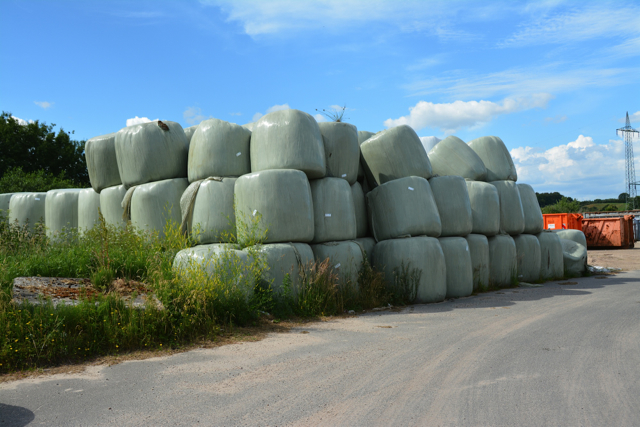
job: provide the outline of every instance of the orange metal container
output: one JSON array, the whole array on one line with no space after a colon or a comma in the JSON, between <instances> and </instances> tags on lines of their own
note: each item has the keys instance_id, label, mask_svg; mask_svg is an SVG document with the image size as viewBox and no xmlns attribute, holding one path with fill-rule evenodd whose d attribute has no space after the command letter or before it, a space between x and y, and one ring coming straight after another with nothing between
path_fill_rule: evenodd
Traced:
<instances>
[{"instance_id":1,"label":"orange metal container","mask_svg":"<svg viewBox=\"0 0 640 427\"><path fill-rule=\"evenodd\" d=\"M579 214L571 213L558 213L556 214L543 214L544 222L544 228L553 230L566 229L583 230L583 216Z\"/></svg>"},{"instance_id":2,"label":"orange metal container","mask_svg":"<svg viewBox=\"0 0 640 427\"><path fill-rule=\"evenodd\" d=\"M634 245L632 225L632 216L627 216L623 217L615 217L587 218L582 221L583 226L582 230L586 238L588 248L630 248Z\"/></svg>"}]
</instances>

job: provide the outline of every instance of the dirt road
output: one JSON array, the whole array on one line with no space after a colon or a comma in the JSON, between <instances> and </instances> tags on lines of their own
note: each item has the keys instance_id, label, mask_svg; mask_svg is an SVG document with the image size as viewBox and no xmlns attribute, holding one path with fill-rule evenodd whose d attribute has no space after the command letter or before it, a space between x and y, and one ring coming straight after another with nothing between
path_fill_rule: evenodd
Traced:
<instances>
[{"instance_id":1,"label":"dirt road","mask_svg":"<svg viewBox=\"0 0 640 427\"><path fill-rule=\"evenodd\" d=\"M609 277L590 277L536 287L512 289L437 304L413 306L399 313L374 313L347 319L310 324L287 333L274 334L260 342L240 344L93 369L82 374L38 378L0 384L0 420L7 425L225 425L500 425L534 426L547 425L637 426L640 415L640 271L632 271Z\"/></svg>"},{"instance_id":2,"label":"dirt road","mask_svg":"<svg viewBox=\"0 0 640 427\"><path fill-rule=\"evenodd\" d=\"M632 249L588 250L588 264L596 266L621 268L626 271L635 270L640 270L640 242L636 242L636 247Z\"/></svg>"}]
</instances>

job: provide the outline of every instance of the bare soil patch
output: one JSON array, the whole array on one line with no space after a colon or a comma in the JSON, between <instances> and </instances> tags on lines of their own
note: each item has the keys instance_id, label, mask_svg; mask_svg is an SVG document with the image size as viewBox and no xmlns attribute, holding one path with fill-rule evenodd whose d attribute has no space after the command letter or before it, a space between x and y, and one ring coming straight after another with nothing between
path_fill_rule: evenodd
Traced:
<instances>
[{"instance_id":1,"label":"bare soil patch","mask_svg":"<svg viewBox=\"0 0 640 427\"><path fill-rule=\"evenodd\" d=\"M640 270L640 245L637 241L636 247L631 249L616 249L594 250L588 250L588 264L594 266L621 268L621 269L626 271L633 270Z\"/></svg>"}]
</instances>

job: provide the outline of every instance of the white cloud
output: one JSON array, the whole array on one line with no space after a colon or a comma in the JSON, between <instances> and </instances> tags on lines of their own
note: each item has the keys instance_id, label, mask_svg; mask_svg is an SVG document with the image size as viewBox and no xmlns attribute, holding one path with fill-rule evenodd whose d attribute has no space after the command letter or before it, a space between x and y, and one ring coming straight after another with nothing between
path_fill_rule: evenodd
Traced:
<instances>
[{"instance_id":1,"label":"white cloud","mask_svg":"<svg viewBox=\"0 0 640 427\"><path fill-rule=\"evenodd\" d=\"M44 109L47 109L53 106L54 103L53 102L39 101L34 101L35 104L40 107Z\"/></svg>"},{"instance_id":2,"label":"white cloud","mask_svg":"<svg viewBox=\"0 0 640 427\"><path fill-rule=\"evenodd\" d=\"M183 113L183 117L186 122L191 125L195 125L207 119L212 118L212 116L207 116L203 115L200 107L188 107Z\"/></svg>"},{"instance_id":3,"label":"white cloud","mask_svg":"<svg viewBox=\"0 0 640 427\"><path fill-rule=\"evenodd\" d=\"M420 137L420 139L427 153L437 145L441 140L441 139L434 136L428 136L424 137Z\"/></svg>"},{"instance_id":4,"label":"white cloud","mask_svg":"<svg viewBox=\"0 0 640 427\"><path fill-rule=\"evenodd\" d=\"M561 123L567 120L568 117L565 115L559 115L552 117L548 117L544 119L545 122L552 123Z\"/></svg>"},{"instance_id":5,"label":"white cloud","mask_svg":"<svg viewBox=\"0 0 640 427\"><path fill-rule=\"evenodd\" d=\"M233 112L229 114L232 116L240 116L243 114L240 112Z\"/></svg>"},{"instance_id":6,"label":"white cloud","mask_svg":"<svg viewBox=\"0 0 640 427\"><path fill-rule=\"evenodd\" d=\"M29 124L29 123L33 123L35 121L31 120L27 121L23 119L13 116L11 116L13 119L17 121L19 125L25 126Z\"/></svg>"},{"instance_id":7,"label":"white cloud","mask_svg":"<svg viewBox=\"0 0 640 427\"><path fill-rule=\"evenodd\" d=\"M640 8L619 6L612 4L597 4L593 6L582 6L578 9L573 9L563 13L551 10L547 13L535 16L533 20L521 26L520 30L498 45L503 47L536 45L545 44L563 44L610 37L632 37L640 34Z\"/></svg>"},{"instance_id":8,"label":"white cloud","mask_svg":"<svg viewBox=\"0 0 640 427\"><path fill-rule=\"evenodd\" d=\"M463 127L477 128L487 123L499 115L513 113L534 108L545 108L547 104L553 97L549 94L535 94L531 97L511 98L506 98L499 103L488 101L456 101L452 103L435 104L430 102L420 101L414 107L410 107L410 114L396 119L388 119L383 123L387 128L406 124L418 130L428 127L439 128L446 134L451 134Z\"/></svg>"},{"instance_id":9,"label":"white cloud","mask_svg":"<svg viewBox=\"0 0 640 427\"><path fill-rule=\"evenodd\" d=\"M267 109L265 114L263 114L259 112L255 113L252 118L252 122L254 122L258 120L263 116L272 112L281 110L285 110L290 109L290 107L287 102L286 104L279 105L277 104L272 106Z\"/></svg>"},{"instance_id":10,"label":"white cloud","mask_svg":"<svg viewBox=\"0 0 640 427\"><path fill-rule=\"evenodd\" d=\"M147 123L153 121L145 117L140 117L136 116L133 118L127 119L126 122L126 126L130 126L138 124ZM159 120L160 119L155 119L155 121Z\"/></svg>"},{"instance_id":11,"label":"white cloud","mask_svg":"<svg viewBox=\"0 0 640 427\"><path fill-rule=\"evenodd\" d=\"M624 191L624 143L620 140L609 140L607 144L598 144L590 137L581 135L574 141L545 150L536 149L528 146L511 149L511 155L516 166L519 182L525 182L532 185L537 192L552 192L557 191L568 196L584 199L589 199L607 197L615 197Z\"/></svg>"}]
</instances>

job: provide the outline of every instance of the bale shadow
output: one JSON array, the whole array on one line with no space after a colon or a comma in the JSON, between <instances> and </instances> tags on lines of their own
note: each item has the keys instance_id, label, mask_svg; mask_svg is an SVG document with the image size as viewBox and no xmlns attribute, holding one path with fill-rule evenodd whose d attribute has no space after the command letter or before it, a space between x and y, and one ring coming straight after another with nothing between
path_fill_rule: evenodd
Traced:
<instances>
[{"instance_id":1,"label":"bale shadow","mask_svg":"<svg viewBox=\"0 0 640 427\"><path fill-rule=\"evenodd\" d=\"M20 427L25 426L32 422L35 418L35 414L31 411L25 408L18 406L9 405L0 403L0 425L7 426L11 426Z\"/></svg>"}]
</instances>

